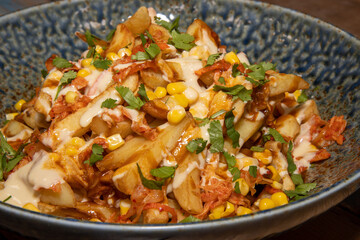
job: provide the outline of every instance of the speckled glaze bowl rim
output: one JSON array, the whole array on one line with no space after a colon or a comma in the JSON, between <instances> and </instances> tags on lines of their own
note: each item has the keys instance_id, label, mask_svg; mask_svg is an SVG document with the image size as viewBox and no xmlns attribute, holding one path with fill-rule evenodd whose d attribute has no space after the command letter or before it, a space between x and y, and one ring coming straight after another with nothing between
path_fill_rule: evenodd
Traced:
<instances>
[{"instance_id":1,"label":"speckled glaze bowl rim","mask_svg":"<svg viewBox=\"0 0 360 240\"><path fill-rule=\"evenodd\" d=\"M360 187L360 169L357 169L345 179L339 181L333 185L320 191L308 197L284 206L278 207L274 209L262 211L257 213L243 216L209 221L187 223L167 224L150 224L146 225L140 224L121 224L94 222L85 221L69 218L58 217L41 213L34 212L15 206L6 203L0 202L0 211L15 216L19 216L32 221L36 220L48 225L61 225L65 228L77 228L90 229L96 231L103 231L124 232L136 234L141 229L142 234L150 233L154 234L159 233L173 233L180 230L185 231L200 231L209 228L218 228L239 226L242 223L252 224L260 220L276 218L281 216L284 211L289 212L295 212L295 210L301 210L311 206L314 203L319 203L342 192L347 191L341 196L339 196L336 202L317 212L315 215L320 214L341 201ZM316 24L329 29L346 38L360 49L360 40L349 33L321 20L297 11L266 3L255 1L242 1L238 0L234 1L218 0L218 2L241 2L249 5L253 5L260 8L270 7L274 10L289 14L298 18L304 18ZM19 16L49 8L55 5L66 6L80 2L87 2L84 0L73 0L71 1L65 1L49 3L35 6L0 16L0 25L4 22L18 18Z\"/></svg>"}]
</instances>

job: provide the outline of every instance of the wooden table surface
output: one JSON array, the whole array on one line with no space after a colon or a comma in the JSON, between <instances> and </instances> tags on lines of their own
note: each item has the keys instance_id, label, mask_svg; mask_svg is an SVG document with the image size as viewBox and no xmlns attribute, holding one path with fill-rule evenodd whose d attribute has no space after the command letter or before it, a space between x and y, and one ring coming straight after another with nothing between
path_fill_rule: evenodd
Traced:
<instances>
[{"instance_id":1,"label":"wooden table surface","mask_svg":"<svg viewBox=\"0 0 360 240\"><path fill-rule=\"evenodd\" d=\"M360 240L360 189L337 206L336 206L324 213L294 228L266 239L271 240L310 240L314 239L339 240ZM261 0L264 2L270 3L293 9L313 16L330 23L346 31L359 38L360 38L360 0ZM50 0L0 0L0 16L4 14L29 7L35 5L51 2ZM0 229L0 239L19 240L27 240L15 233L11 233Z\"/></svg>"}]
</instances>

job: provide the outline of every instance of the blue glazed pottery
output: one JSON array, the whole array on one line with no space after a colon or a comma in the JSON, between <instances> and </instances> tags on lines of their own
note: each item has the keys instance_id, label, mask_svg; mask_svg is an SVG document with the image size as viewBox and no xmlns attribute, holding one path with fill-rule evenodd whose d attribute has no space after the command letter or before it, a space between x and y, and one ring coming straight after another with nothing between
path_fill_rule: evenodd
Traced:
<instances>
[{"instance_id":1,"label":"blue glazed pottery","mask_svg":"<svg viewBox=\"0 0 360 240\"><path fill-rule=\"evenodd\" d=\"M223 45L243 51L248 55L250 62L271 61L275 62L280 72L296 73L312 84L308 94L317 101L323 118L328 119L334 115L344 115L348 123L345 135L346 140L342 146L335 145L329 148L332 155L331 159L315 164L307 173L306 182L316 182L318 186L310 197L272 210L263 211L252 215L197 223L166 225L126 225L86 222L70 219L60 218L32 212L0 202L0 226L23 235L41 239L157 239L161 238L172 239L190 238L207 239L215 238L258 239L291 228L325 211L338 203L357 189L360 182L360 133L359 129L360 117L360 41L349 34L333 26L311 17L294 11L271 5L257 2L192 0L186 1L163 0L157 1L131 1L111 0L77 1L73 0L42 5L0 17L0 116L3 121L5 113L14 111L13 106L20 98L30 99L41 82L41 69L45 68L44 61L54 53L68 59L76 59L87 46L73 34L77 31L83 32L87 29L99 36L103 37L118 24L134 13L141 6L153 7L156 11L171 19L181 16L180 25L185 28L196 18L202 19L219 34Z\"/></svg>"}]
</instances>

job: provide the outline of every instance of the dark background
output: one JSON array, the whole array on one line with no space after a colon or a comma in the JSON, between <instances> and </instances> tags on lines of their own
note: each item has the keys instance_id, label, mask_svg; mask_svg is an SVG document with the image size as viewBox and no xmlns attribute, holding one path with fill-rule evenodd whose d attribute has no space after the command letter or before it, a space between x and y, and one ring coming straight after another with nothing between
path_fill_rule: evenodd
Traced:
<instances>
[{"instance_id":1,"label":"dark background","mask_svg":"<svg viewBox=\"0 0 360 240\"><path fill-rule=\"evenodd\" d=\"M359 190L341 203L322 214L316 217L311 219L305 223L287 231L268 238L268 240L310 240L315 239L338 240L360 240L360 190ZM262 2L274 4L288 8L293 9L320 19L324 21L332 24L348 32L358 38L360 38L360 0L262 0ZM0 0L0 16L4 14L40 4L51 2L50 0ZM19 240L24 240L26 239L15 233L10 233L0 229L0 239Z\"/></svg>"}]
</instances>

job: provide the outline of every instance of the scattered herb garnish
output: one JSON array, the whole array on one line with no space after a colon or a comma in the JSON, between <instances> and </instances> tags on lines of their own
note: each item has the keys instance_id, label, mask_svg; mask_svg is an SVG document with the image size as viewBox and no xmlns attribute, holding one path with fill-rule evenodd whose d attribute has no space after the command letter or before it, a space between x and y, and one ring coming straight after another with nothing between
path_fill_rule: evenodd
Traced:
<instances>
[{"instance_id":1,"label":"scattered herb garnish","mask_svg":"<svg viewBox=\"0 0 360 240\"><path fill-rule=\"evenodd\" d=\"M89 164L91 166L97 162L103 159L103 155L104 150L102 146L97 144L93 144L92 147L92 153L89 159L83 162L86 164Z\"/></svg>"},{"instance_id":2,"label":"scattered herb garnish","mask_svg":"<svg viewBox=\"0 0 360 240\"><path fill-rule=\"evenodd\" d=\"M258 146L252 146L250 149L251 151L256 152L262 152L266 149L265 148Z\"/></svg>"},{"instance_id":3,"label":"scattered herb garnish","mask_svg":"<svg viewBox=\"0 0 360 240\"><path fill-rule=\"evenodd\" d=\"M276 130L272 128L269 128L269 134L273 137L275 141L277 141L281 143L286 143L286 142L280 133Z\"/></svg>"},{"instance_id":4,"label":"scattered herb garnish","mask_svg":"<svg viewBox=\"0 0 360 240\"><path fill-rule=\"evenodd\" d=\"M220 83L225 85L226 83L224 77L220 77L218 80Z\"/></svg>"},{"instance_id":5,"label":"scattered herb garnish","mask_svg":"<svg viewBox=\"0 0 360 240\"><path fill-rule=\"evenodd\" d=\"M106 100L102 102L101 107L102 108L107 108L112 109L116 107L117 106L116 101L117 103L117 100L110 98L106 99Z\"/></svg>"},{"instance_id":6,"label":"scattered herb garnish","mask_svg":"<svg viewBox=\"0 0 360 240\"><path fill-rule=\"evenodd\" d=\"M145 60L149 60L150 58L150 57L146 52L142 52L140 51L138 52L134 55L131 56L131 59L134 60L142 61Z\"/></svg>"},{"instance_id":7,"label":"scattered herb garnish","mask_svg":"<svg viewBox=\"0 0 360 240\"><path fill-rule=\"evenodd\" d=\"M150 59L154 59L161 51L161 50L157 44L153 43L152 42L148 48L145 48L146 53L150 56Z\"/></svg>"},{"instance_id":8,"label":"scattered herb garnish","mask_svg":"<svg viewBox=\"0 0 360 240\"><path fill-rule=\"evenodd\" d=\"M93 36L89 30L88 29L85 31L85 35L86 41L89 47L94 47L95 45Z\"/></svg>"},{"instance_id":9,"label":"scattered herb garnish","mask_svg":"<svg viewBox=\"0 0 360 240\"><path fill-rule=\"evenodd\" d=\"M153 169L150 172L150 173L152 176L164 179L171 178L173 178L175 173L176 167L166 166L164 166L159 168Z\"/></svg>"},{"instance_id":10,"label":"scattered herb garnish","mask_svg":"<svg viewBox=\"0 0 360 240\"><path fill-rule=\"evenodd\" d=\"M219 53L215 53L217 54L212 54L208 57L206 66L210 66L214 64L216 60L217 59L219 58L221 54Z\"/></svg>"},{"instance_id":11,"label":"scattered herb garnish","mask_svg":"<svg viewBox=\"0 0 360 240\"><path fill-rule=\"evenodd\" d=\"M264 84L269 81L267 80L265 80L265 72L268 70L275 70L276 68L276 64L273 64L269 62L262 62L258 64L248 65L245 63L243 63L243 66L246 68L251 70L252 71L246 74L249 75L245 78L249 81L256 86L259 86Z\"/></svg>"},{"instance_id":12,"label":"scattered herb garnish","mask_svg":"<svg viewBox=\"0 0 360 240\"><path fill-rule=\"evenodd\" d=\"M240 135L236 130L234 126L234 120L235 118L233 113L231 109L230 111L227 112L225 116L225 125L227 130L226 132L228 136L232 141L232 144L233 148L240 147L239 142Z\"/></svg>"},{"instance_id":13,"label":"scattered herb garnish","mask_svg":"<svg viewBox=\"0 0 360 240\"><path fill-rule=\"evenodd\" d=\"M211 146L210 147L210 152L213 153L218 152L222 152L223 150L224 145L224 141L221 123L220 122L219 120L215 120L210 122L210 126L208 129L208 134L209 132Z\"/></svg>"},{"instance_id":14,"label":"scattered herb garnish","mask_svg":"<svg viewBox=\"0 0 360 240\"><path fill-rule=\"evenodd\" d=\"M163 185L164 185L165 181L165 179L159 180L161 181L150 180L144 177L144 176L138 163L137 162L137 166L138 172L140 176L141 181L144 187L149 188L147 189L152 189L161 190Z\"/></svg>"},{"instance_id":15,"label":"scattered herb garnish","mask_svg":"<svg viewBox=\"0 0 360 240\"><path fill-rule=\"evenodd\" d=\"M305 92L305 91L302 90L300 95L298 96L297 101L298 103L302 103L308 100L308 98Z\"/></svg>"},{"instance_id":16,"label":"scattered herb garnish","mask_svg":"<svg viewBox=\"0 0 360 240\"><path fill-rule=\"evenodd\" d=\"M240 70L238 68L239 64L234 64L232 68L232 77L236 78L238 76L241 74Z\"/></svg>"},{"instance_id":17,"label":"scattered herb garnish","mask_svg":"<svg viewBox=\"0 0 360 240\"><path fill-rule=\"evenodd\" d=\"M179 223L184 223L197 222L201 222L201 220L191 215L189 215L189 216L180 221Z\"/></svg>"},{"instance_id":18,"label":"scattered herb garnish","mask_svg":"<svg viewBox=\"0 0 360 240\"><path fill-rule=\"evenodd\" d=\"M301 184L297 186L296 186L295 190L284 191L286 195L290 198L290 202L294 201L299 200L308 196L308 192L316 187L316 183L303 183L305 184Z\"/></svg>"},{"instance_id":19,"label":"scattered herb garnish","mask_svg":"<svg viewBox=\"0 0 360 240\"><path fill-rule=\"evenodd\" d=\"M198 125L201 126L199 127L204 126L209 123L211 119L214 119L219 116L226 112L225 110L219 110L219 111L210 116L210 118L199 118L195 117L193 118L197 121L198 121L202 122Z\"/></svg>"},{"instance_id":20,"label":"scattered herb garnish","mask_svg":"<svg viewBox=\"0 0 360 240\"><path fill-rule=\"evenodd\" d=\"M116 29L111 30L108 34L107 33L106 40L109 41L113 38L114 32L115 34Z\"/></svg>"},{"instance_id":21,"label":"scattered herb garnish","mask_svg":"<svg viewBox=\"0 0 360 240\"><path fill-rule=\"evenodd\" d=\"M63 86L68 84L71 83L72 80L76 78L77 74L75 71L71 70L69 71L64 73L61 79L60 79L56 95L54 100L56 100Z\"/></svg>"},{"instance_id":22,"label":"scattered herb garnish","mask_svg":"<svg viewBox=\"0 0 360 240\"><path fill-rule=\"evenodd\" d=\"M180 17L178 16L172 23L170 22L164 21L166 20L162 20L158 17L155 17L155 23L165 28L170 32L175 29L175 30L177 29L179 25L179 21Z\"/></svg>"},{"instance_id":23,"label":"scattered herb garnish","mask_svg":"<svg viewBox=\"0 0 360 240\"><path fill-rule=\"evenodd\" d=\"M252 177L256 178L257 176L257 166L249 166L249 173Z\"/></svg>"},{"instance_id":24,"label":"scattered herb garnish","mask_svg":"<svg viewBox=\"0 0 360 240\"><path fill-rule=\"evenodd\" d=\"M197 44L193 43L195 39L194 38L192 35L185 33L180 33L176 30L172 30L171 33L172 39L169 40L169 44L170 44L176 47L175 48L188 51L196 45Z\"/></svg>"},{"instance_id":25,"label":"scattered herb garnish","mask_svg":"<svg viewBox=\"0 0 360 240\"><path fill-rule=\"evenodd\" d=\"M55 57L53 60L53 65L58 68L60 69L69 68L67 67L71 67L74 65L72 64L67 60L63 58L59 57Z\"/></svg>"},{"instance_id":26,"label":"scattered herb garnish","mask_svg":"<svg viewBox=\"0 0 360 240\"><path fill-rule=\"evenodd\" d=\"M107 69L111 66L112 62L112 60L108 59L95 59L93 63L93 65L97 68L106 70Z\"/></svg>"},{"instance_id":27,"label":"scattered herb garnish","mask_svg":"<svg viewBox=\"0 0 360 240\"><path fill-rule=\"evenodd\" d=\"M196 151L196 154L198 154L202 152L205 148L207 143L207 141L206 141L201 138L195 138L197 139L192 139L187 145L186 147L188 151L193 153L194 152Z\"/></svg>"},{"instance_id":28,"label":"scattered herb garnish","mask_svg":"<svg viewBox=\"0 0 360 240\"><path fill-rule=\"evenodd\" d=\"M144 103L139 97L135 97L133 93L129 88L121 86L118 86L114 88L118 91L120 95L120 96L130 105L126 107L132 109L137 109L139 110L144 104Z\"/></svg>"},{"instance_id":29,"label":"scattered herb garnish","mask_svg":"<svg viewBox=\"0 0 360 240\"><path fill-rule=\"evenodd\" d=\"M301 174L291 174L291 178L294 184L296 185L300 185L304 183L302 178Z\"/></svg>"},{"instance_id":30,"label":"scattered herb garnish","mask_svg":"<svg viewBox=\"0 0 360 240\"><path fill-rule=\"evenodd\" d=\"M243 101L249 101L253 98L251 98L252 90L248 90L242 85L236 85L231 87L227 87L219 85L214 85L213 90L216 91L222 91L227 94L233 96L233 100L239 98Z\"/></svg>"},{"instance_id":31,"label":"scattered herb garnish","mask_svg":"<svg viewBox=\"0 0 360 240\"><path fill-rule=\"evenodd\" d=\"M233 177L233 182L240 178L240 174L241 174L240 170L236 167L236 160L235 156L232 155L227 152L223 152L223 154L226 160L228 166L228 170L229 170Z\"/></svg>"},{"instance_id":32,"label":"scattered herb garnish","mask_svg":"<svg viewBox=\"0 0 360 240\"><path fill-rule=\"evenodd\" d=\"M141 83L139 87L138 94L139 94L143 101L149 101L149 99L147 95L145 87L143 83Z\"/></svg>"},{"instance_id":33,"label":"scattered herb garnish","mask_svg":"<svg viewBox=\"0 0 360 240\"><path fill-rule=\"evenodd\" d=\"M12 197L10 194L7 198L2 201L4 203L11 199Z\"/></svg>"},{"instance_id":34,"label":"scattered herb garnish","mask_svg":"<svg viewBox=\"0 0 360 240\"><path fill-rule=\"evenodd\" d=\"M286 156L287 156L288 167L288 171L291 175L297 168L294 162L292 155L293 144L291 140L289 143L287 154Z\"/></svg>"},{"instance_id":35,"label":"scattered herb garnish","mask_svg":"<svg viewBox=\"0 0 360 240\"><path fill-rule=\"evenodd\" d=\"M239 194L241 193L239 185L239 182L235 182L234 191Z\"/></svg>"},{"instance_id":36,"label":"scattered herb garnish","mask_svg":"<svg viewBox=\"0 0 360 240\"><path fill-rule=\"evenodd\" d=\"M48 71L44 69L42 69L41 72L43 78L45 79L48 74Z\"/></svg>"}]
</instances>

